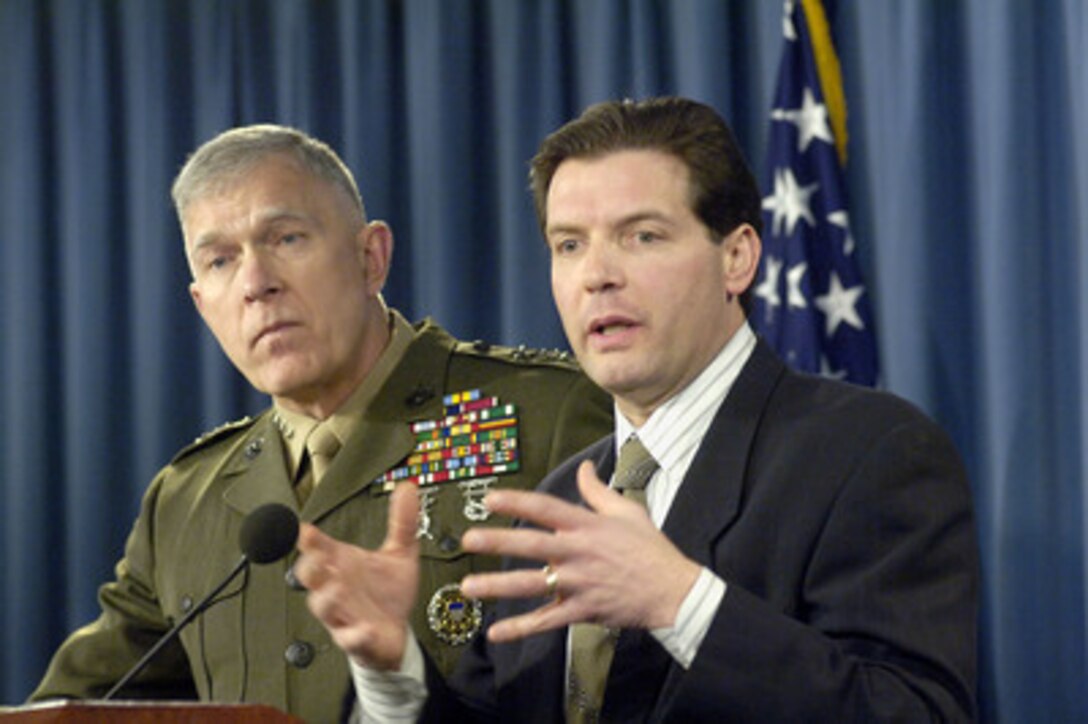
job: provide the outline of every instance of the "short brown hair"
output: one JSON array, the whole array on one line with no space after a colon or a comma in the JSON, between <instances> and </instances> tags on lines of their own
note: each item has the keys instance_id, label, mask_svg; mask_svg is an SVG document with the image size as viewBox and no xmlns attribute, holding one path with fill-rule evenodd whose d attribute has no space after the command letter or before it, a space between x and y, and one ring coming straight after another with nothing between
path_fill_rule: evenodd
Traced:
<instances>
[{"instance_id":1,"label":"short brown hair","mask_svg":"<svg viewBox=\"0 0 1088 724\"><path fill-rule=\"evenodd\" d=\"M690 171L692 212L721 240L741 223L748 223L759 232L761 228L761 197L754 177L728 125L717 112L705 104L681 97L659 97L642 100L607 101L590 106L579 116L545 138L531 163L530 180L538 220L542 229L546 226L546 201L552 177L561 163L567 159L600 156L623 150L641 149L662 151L680 159Z\"/></svg>"}]
</instances>

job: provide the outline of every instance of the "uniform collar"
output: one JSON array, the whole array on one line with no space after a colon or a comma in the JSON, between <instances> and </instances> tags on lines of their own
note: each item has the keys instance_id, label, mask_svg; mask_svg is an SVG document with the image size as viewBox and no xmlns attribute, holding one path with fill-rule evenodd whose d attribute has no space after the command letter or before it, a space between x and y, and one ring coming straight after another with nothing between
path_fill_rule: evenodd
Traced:
<instances>
[{"instance_id":1,"label":"uniform collar","mask_svg":"<svg viewBox=\"0 0 1088 724\"><path fill-rule=\"evenodd\" d=\"M389 310L390 339L371 371L344 403L326 421L340 440L346 440L354 433L365 410L385 383L389 380L413 339L414 331L405 318L395 310ZM273 403L272 420L283 441L289 477L294 480L303 456L306 439L318 422L312 417L293 411Z\"/></svg>"}]
</instances>

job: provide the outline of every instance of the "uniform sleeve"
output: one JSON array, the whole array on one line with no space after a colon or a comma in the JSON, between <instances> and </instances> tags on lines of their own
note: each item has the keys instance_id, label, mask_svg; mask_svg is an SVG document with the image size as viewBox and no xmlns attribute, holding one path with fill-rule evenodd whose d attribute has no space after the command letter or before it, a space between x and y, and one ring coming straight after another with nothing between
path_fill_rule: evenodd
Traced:
<instances>
[{"instance_id":1,"label":"uniform sleeve","mask_svg":"<svg viewBox=\"0 0 1088 724\"><path fill-rule=\"evenodd\" d=\"M170 624L160 607L154 580L154 553L152 543L154 512L165 471L154 480L143 500L140 513L127 540L124 555L115 568L116 579L99 588L100 617L71 634L54 655L44 677L30 697L31 701L60 698L88 699L102 697L169 628ZM144 671L118 696L128 699L195 699L196 693L183 647L176 640L160 650Z\"/></svg>"}]
</instances>

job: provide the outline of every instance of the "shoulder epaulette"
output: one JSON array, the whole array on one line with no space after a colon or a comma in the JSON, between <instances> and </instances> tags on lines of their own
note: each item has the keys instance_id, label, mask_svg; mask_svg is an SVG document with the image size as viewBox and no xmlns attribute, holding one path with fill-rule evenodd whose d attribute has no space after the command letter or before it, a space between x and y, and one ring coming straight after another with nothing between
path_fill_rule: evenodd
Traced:
<instances>
[{"instance_id":1,"label":"shoulder epaulette","mask_svg":"<svg viewBox=\"0 0 1088 724\"><path fill-rule=\"evenodd\" d=\"M222 424L200 435L191 443L180 450L174 457L170 463L174 463L192 453L234 433L250 427L257 419L248 415L240 419Z\"/></svg>"},{"instance_id":2,"label":"shoulder epaulette","mask_svg":"<svg viewBox=\"0 0 1088 724\"><path fill-rule=\"evenodd\" d=\"M573 355L568 351L556 349L544 349L528 347L524 345L513 347L492 344L482 340L470 341L472 342L459 341L456 345L456 352L480 357L484 357L518 363L553 365L568 368L578 368L577 363Z\"/></svg>"}]
</instances>

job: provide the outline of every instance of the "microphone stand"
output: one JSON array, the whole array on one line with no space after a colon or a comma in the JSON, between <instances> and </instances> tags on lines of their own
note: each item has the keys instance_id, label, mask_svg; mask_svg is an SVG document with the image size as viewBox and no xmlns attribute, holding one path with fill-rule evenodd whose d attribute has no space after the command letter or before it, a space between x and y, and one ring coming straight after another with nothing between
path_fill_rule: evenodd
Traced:
<instances>
[{"instance_id":1,"label":"microphone stand","mask_svg":"<svg viewBox=\"0 0 1088 724\"><path fill-rule=\"evenodd\" d=\"M104 695L103 700L110 700L139 674L166 643L174 639L182 629L187 625L198 615L208 608L213 600L250 563L247 555L243 555L225 579L182 617L174 625L168 632L161 637L127 673Z\"/></svg>"}]
</instances>

